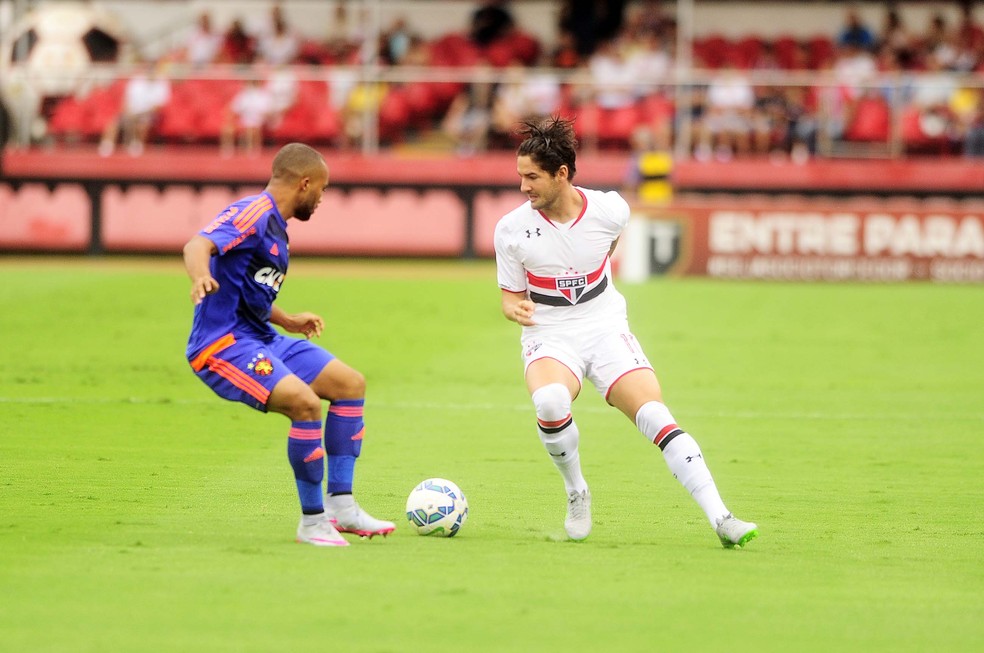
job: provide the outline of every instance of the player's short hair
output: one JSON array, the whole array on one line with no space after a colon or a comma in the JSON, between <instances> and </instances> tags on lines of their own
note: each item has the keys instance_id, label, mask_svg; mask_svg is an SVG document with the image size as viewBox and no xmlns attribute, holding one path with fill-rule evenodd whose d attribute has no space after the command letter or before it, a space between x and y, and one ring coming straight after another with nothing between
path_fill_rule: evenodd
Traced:
<instances>
[{"instance_id":1,"label":"player's short hair","mask_svg":"<svg viewBox=\"0 0 984 653\"><path fill-rule=\"evenodd\" d=\"M517 133L524 138L517 150L517 156L529 156L536 165L553 176L563 164L568 167L568 179L573 179L576 172L575 158L578 142L574 133L573 122L556 116L540 119L530 119L522 121Z\"/></svg>"},{"instance_id":2,"label":"player's short hair","mask_svg":"<svg viewBox=\"0 0 984 653\"><path fill-rule=\"evenodd\" d=\"M272 165L272 178L291 181L313 174L319 167L325 163L323 157L319 152L307 145L295 142L283 146L275 156Z\"/></svg>"}]
</instances>

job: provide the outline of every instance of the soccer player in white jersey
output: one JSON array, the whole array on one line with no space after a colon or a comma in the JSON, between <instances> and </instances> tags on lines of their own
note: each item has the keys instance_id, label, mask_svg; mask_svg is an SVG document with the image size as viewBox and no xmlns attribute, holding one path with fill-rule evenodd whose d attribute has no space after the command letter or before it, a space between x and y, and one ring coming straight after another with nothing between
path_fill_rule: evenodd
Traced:
<instances>
[{"instance_id":1,"label":"soccer player in white jersey","mask_svg":"<svg viewBox=\"0 0 984 653\"><path fill-rule=\"evenodd\" d=\"M626 414L648 440L659 447L672 474L694 496L725 548L740 548L758 535L756 524L736 519L722 501L697 442L679 426L662 400L661 389L651 364L628 326L625 300L612 283L610 257L629 218L629 206L617 192L605 192L574 186L576 141L572 123L557 117L523 122L520 134L525 138L517 150L517 170L521 181L520 189L530 200L500 219L493 234L504 317L520 324L526 383L534 404L540 438L562 476L569 499L565 527L570 539L583 540L591 531L591 495L581 470L578 450L579 432L570 410L580 391L582 378L588 378L609 404Z\"/></svg>"}]
</instances>

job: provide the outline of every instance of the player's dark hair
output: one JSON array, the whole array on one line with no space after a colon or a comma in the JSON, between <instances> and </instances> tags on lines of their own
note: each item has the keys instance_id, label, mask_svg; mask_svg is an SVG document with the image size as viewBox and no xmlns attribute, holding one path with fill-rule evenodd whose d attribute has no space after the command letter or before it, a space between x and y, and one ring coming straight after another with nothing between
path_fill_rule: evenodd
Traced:
<instances>
[{"instance_id":1,"label":"player's dark hair","mask_svg":"<svg viewBox=\"0 0 984 653\"><path fill-rule=\"evenodd\" d=\"M324 163L324 159L320 153L311 147L301 143L289 143L281 148L274 158L272 165L272 177L277 179L294 180L312 174L318 167Z\"/></svg>"},{"instance_id":2,"label":"player's dark hair","mask_svg":"<svg viewBox=\"0 0 984 653\"><path fill-rule=\"evenodd\" d=\"M556 116L542 119L530 119L522 121L517 133L524 138L517 150L517 156L529 156L537 166L554 176L562 165L566 165L568 169L568 179L572 181L576 172L575 158L578 142L574 133L573 122Z\"/></svg>"}]
</instances>

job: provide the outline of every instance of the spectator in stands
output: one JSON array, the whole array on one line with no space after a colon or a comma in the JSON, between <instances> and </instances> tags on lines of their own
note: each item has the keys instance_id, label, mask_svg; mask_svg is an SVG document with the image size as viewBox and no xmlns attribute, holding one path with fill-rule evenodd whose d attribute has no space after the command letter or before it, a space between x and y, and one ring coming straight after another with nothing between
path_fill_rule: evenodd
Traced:
<instances>
[{"instance_id":1,"label":"spectator in stands","mask_svg":"<svg viewBox=\"0 0 984 653\"><path fill-rule=\"evenodd\" d=\"M618 40L612 39L601 43L589 60L588 66L594 86L593 97L601 109L616 109L634 105L636 98L637 82L636 75L638 71L628 58L626 50Z\"/></svg>"},{"instance_id":2,"label":"spectator in stands","mask_svg":"<svg viewBox=\"0 0 984 653\"><path fill-rule=\"evenodd\" d=\"M669 50L658 33L652 30L646 29L637 34L630 45L626 58L626 64L631 71L636 83L636 92L638 97L644 97L657 91L659 87L667 82L672 72L673 64Z\"/></svg>"},{"instance_id":3,"label":"spectator in stands","mask_svg":"<svg viewBox=\"0 0 984 653\"><path fill-rule=\"evenodd\" d=\"M419 38L409 27L407 20L402 16L395 19L391 25L380 36L380 59L385 63L391 65L398 65L402 64Z\"/></svg>"},{"instance_id":4,"label":"spectator in stands","mask_svg":"<svg viewBox=\"0 0 984 653\"><path fill-rule=\"evenodd\" d=\"M492 120L492 134L508 142L512 137L516 125L523 120L546 117L557 113L560 109L562 97L560 80L545 66L529 68L516 64L509 67L505 72L502 83L497 86L494 101Z\"/></svg>"},{"instance_id":5,"label":"spectator in stands","mask_svg":"<svg viewBox=\"0 0 984 653\"><path fill-rule=\"evenodd\" d=\"M646 0L638 6L639 20L639 26L642 31L655 34L663 42L671 42L675 35L676 23L675 18L666 14L663 10L661 0Z\"/></svg>"},{"instance_id":6,"label":"spectator in stands","mask_svg":"<svg viewBox=\"0 0 984 653\"><path fill-rule=\"evenodd\" d=\"M252 64L256 57L256 41L245 29L243 22L239 19L234 19L224 34L218 58L218 62L225 63L247 65Z\"/></svg>"},{"instance_id":7,"label":"spectator in stands","mask_svg":"<svg viewBox=\"0 0 984 653\"><path fill-rule=\"evenodd\" d=\"M581 55L578 51L576 41L574 37L570 32L561 30L557 35L556 43L553 50L550 55L550 64L553 68L572 69L582 66L583 62Z\"/></svg>"},{"instance_id":8,"label":"spectator in stands","mask_svg":"<svg viewBox=\"0 0 984 653\"><path fill-rule=\"evenodd\" d=\"M872 53L861 47L851 43L846 43L838 48L832 71L836 81L851 89L856 94L858 88L863 86L874 78L877 70L877 63Z\"/></svg>"},{"instance_id":9,"label":"spectator in stands","mask_svg":"<svg viewBox=\"0 0 984 653\"><path fill-rule=\"evenodd\" d=\"M298 79L292 68L287 65L281 65L272 69L266 77L266 81L264 86L270 97L270 109L268 119L269 125L273 127L279 125L284 115L296 103L298 90Z\"/></svg>"},{"instance_id":10,"label":"spectator in stands","mask_svg":"<svg viewBox=\"0 0 984 653\"><path fill-rule=\"evenodd\" d=\"M719 160L728 161L735 155L743 155L750 151L752 120L752 113L755 103L755 95L747 76L732 66L727 64L708 84L706 96L706 112L697 129L699 139L696 153L697 159L708 160L712 155Z\"/></svg>"},{"instance_id":11,"label":"spectator in stands","mask_svg":"<svg viewBox=\"0 0 984 653\"><path fill-rule=\"evenodd\" d=\"M977 92L977 102L973 112L968 118L966 126L963 147L964 156L971 158L984 158L984 93Z\"/></svg>"},{"instance_id":12,"label":"spectator in stands","mask_svg":"<svg viewBox=\"0 0 984 653\"><path fill-rule=\"evenodd\" d=\"M358 63L352 59L363 45L366 40L365 28L359 16L353 16L349 9L348 1L340 0L336 3L333 16L330 22L326 37L326 45L331 56L335 61L343 63Z\"/></svg>"},{"instance_id":13,"label":"spectator in stands","mask_svg":"<svg viewBox=\"0 0 984 653\"><path fill-rule=\"evenodd\" d=\"M460 156L469 156L486 151L492 119L493 104L495 99L495 86L489 82L472 82L454 98L441 123L442 131L452 140L456 153Z\"/></svg>"},{"instance_id":14,"label":"spectator in stands","mask_svg":"<svg viewBox=\"0 0 984 653\"><path fill-rule=\"evenodd\" d=\"M943 68L942 62L932 53L925 56L925 70L912 81L912 103L919 111L918 124L923 135L931 139L956 139L958 130L953 112L950 105L951 101L958 89L955 77Z\"/></svg>"},{"instance_id":15,"label":"spectator in stands","mask_svg":"<svg viewBox=\"0 0 984 653\"><path fill-rule=\"evenodd\" d=\"M260 60L271 65L278 66L293 63L300 50L301 40L297 33L290 28L279 5L276 5L273 10L270 30L262 34L259 39L257 53Z\"/></svg>"},{"instance_id":16,"label":"spectator in stands","mask_svg":"<svg viewBox=\"0 0 984 653\"><path fill-rule=\"evenodd\" d=\"M852 6L847 11L844 28L842 28L837 37L837 44L841 46L850 46L868 51L873 51L876 45L876 40L871 30L863 21L857 8Z\"/></svg>"},{"instance_id":17,"label":"spectator in stands","mask_svg":"<svg viewBox=\"0 0 984 653\"><path fill-rule=\"evenodd\" d=\"M507 35L510 31L514 29L515 23L512 13L509 9L507 0L485 0L472 14L470 24L469 35L472 41L481 47L485 47Z\"/></svg>"},{"instance_id":18,"label":"spectator in stands","mask_svg":"<svg viewBox=\"0 0 984 653\"><path fill-rule=\"evenodd\" d=\"M263 143L263 130L273 110L274 102L269 91L260 78L254 78L247 81L243 88L234 96L226 112L220 137L221 153L223 157L232 157L238 140L247 155L257 155Z\"/></svg>"},{"instance_id":19,"label":"spectator in stands","mask_svg":"<svg viewBox=\"0 0 984 653\"><path fill-rule=\"evenodd\" d=\"M149 134L159 115L160 110L167 104L171 97L171 84L162 61L154 65L146 65L129 79L125 87L121 111L119 115L108 123L102 135L98 151L101 156L108 156L113 153L121 131L129 154L136 157L143 153Z\"/></svg>"},{"instance_id":20,"label":"spectator in stands","mask_svg":"<svg viewBox=\"0 0 984 653\"><path fill-rule=\"evenodd\" d=\"M957 28L957 34L960 41L979 51L984 48L984 28L976 20L974 14L974 2L971 0L962 0L960 3L960 19Z\"/></svg>"},{"instance_id":21,"label":"spectator in stands","mask_svg":"<svg viewBox=\"0 0 984 653\"><path fill-rule=\"evenodd\" d=\"M222 35L214 30L209 12L202 12L199 16L198 20L191 32L179 57L196 68L202 67L213 63L219 54L223 39Z\"/></svg>"},{"instance_id":22,"label":"spectator in stands","mask_svg":"<svg viewBox=\"0 0 984 653\"><path fill-rule=\"evenodd\" d=\"M932 17L926 33L922 38L921 48L924 62L930 55L935 59L935 63L944 69L949 68L956 58L957 52L954 34L950 31L945 17L940 12Z\"/></svg>"},{"instance_id":23,"label":"spectator in stands","mask_svg":"<svg viewBox=\"0 0 984 653\"><path fill-rule=\"evenodd\" d=\"M886 47L902 67L909 68L914 64L916 46L913 35L908 30L898 9L890 6L885 15L883 28L878 40L878 50L880 54L879 58L887 58Z\"/></svg>"},{"instance_id":24,"label":"spectator in stands","mask_svg":"<svg viewBox=\"0 0 984 653\"><path fill-rule=\"evenodd\" d=\"M571 34L575 41L577 50L581 57L587 58L594 53L599 44L612 40L618 35L622 27L627 0L564 0L560 10L559 31Z\"/></svg>"}]
</instances>

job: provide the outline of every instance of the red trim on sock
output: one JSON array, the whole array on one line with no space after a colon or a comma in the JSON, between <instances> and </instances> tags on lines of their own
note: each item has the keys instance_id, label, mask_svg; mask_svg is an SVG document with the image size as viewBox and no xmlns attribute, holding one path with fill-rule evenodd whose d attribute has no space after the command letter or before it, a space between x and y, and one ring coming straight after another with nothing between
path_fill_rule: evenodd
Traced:
<instances>
[{"instance_id":1,"label":"red trim on sock","mask_svg":"<svg viewBox=\"0 0 984 653\"><path fill-rule=\"evenodd\" d=\"M653 442L653 444L657 445L671 432L679 428L675 423L671 423L660 430Z\"/></svg>"},{"instance_id":2,"label":"red trim on sock","mask_svg":"<svg viewBox=\"0 0 984 653\"><path fill-rule=\"evenodd\" d=\"M568 415L560 420L552 421L548 421L540 419L537 420L540 426L547 428L554 428L562 425L566 422L571 419L572 416L569 412Z\"/></svg>"},{"instance_id":3,"label":"red trim on sock","mask_svg":"<svg viewBox=\"0 0 984 653\"><path fill-rule=\"evenodd\" d=\"M322 435L320 429L312 429L292 427L289 432L289 437L291 438L303 440L320 440Z\"/></svg>"}]
</instances>

